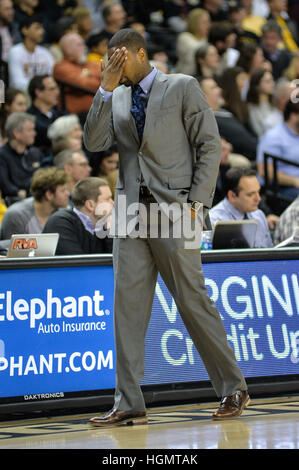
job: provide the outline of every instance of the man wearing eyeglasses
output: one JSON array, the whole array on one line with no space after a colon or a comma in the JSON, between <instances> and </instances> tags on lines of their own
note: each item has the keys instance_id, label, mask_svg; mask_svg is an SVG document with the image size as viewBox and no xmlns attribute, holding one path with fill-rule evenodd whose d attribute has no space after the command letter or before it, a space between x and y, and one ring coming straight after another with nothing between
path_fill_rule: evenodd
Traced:
<instances>
[{"instance_id":1,"label":"man wearing eyeglasses","mask_svg":"<svg viewBox=\"0 0 299 470\"><path fill-rule=\"evenodd\" d=\"M35 145L46 154L50 154L51 148L51 142L47 135L48 128L56 119L64 114L64 113L57 108L60 92L57 83L51 75L36 75L30 81L28 89L32 104L28 110L28 112L36 117L36 132Z\"/></svg>"}]
</instances>

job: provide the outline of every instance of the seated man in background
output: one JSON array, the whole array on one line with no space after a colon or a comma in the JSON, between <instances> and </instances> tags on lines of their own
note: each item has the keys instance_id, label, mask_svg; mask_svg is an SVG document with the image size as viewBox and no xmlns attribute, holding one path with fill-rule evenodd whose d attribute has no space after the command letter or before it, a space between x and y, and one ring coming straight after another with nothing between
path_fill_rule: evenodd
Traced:
<instances>
[{"instance_id":1,"label":"seated man in background","mask_svg":"<svg viewBox=\"0 0 299 470\"><path fill-rule=\"evenodd\" d=\"M96 177L90 177L80 181L75 185L71 194L72 201L74 206L73 209L64 209L59 211L51 216L43 229L43 233L59 233L59 239L56 251L56 255L70 255L87 254L112 253L112 239L107 237L102 239L97 237L95 231L97 223L104 214L101 205L108 206L113 208L113 202L111 196L111 191L106 181Z\"/></svg>"},{"instance_id":2,"label":"seated man in background","mask_svg":"<svg viewBox=\"0 0 299 470\"><path fill-rule=\"evenodd\" d=\"M258 223L255 241L255 248L261 248L272 247L273 244L268 226L267 220L264 214L258 207L261 200L260 193L260 185L256 176L256 172L249 168L234 167L228 170L224 179L224 189L227 196L209 211L210 219L213 227L217 221L241 220L245 219L256 220Z\"/></svg>"},{"instance_id":3,"label":"seated man in background","mask_svg":"<svg viewBox=\"0 0 299 470\"><path fill-rule=\"evenodd\" d=\"M24 198L29 194L29 188L31 179L33 174L40 166L43 159L43 155L40 150L33 146L34 140L36 135L35 126L35 117L27 113L16 112L11 114L6 121L5 128L6 135L8 140L5 145L0 148L0 189L2 196L7 202L11 203Z\"/></svg>"},{"instance_id":4,"label":"seated man in background","mask_svg":"<svg viewBox=\"0 0 299 470\"><path fill-rule=\"evenodd\" d=\"M299 102L295 102L291 98L286 105L284 112L284 121L265 133L260 140L257 151L257 165L260 176L264 178L264 152L275 156L280 157L295 163L299 163L298 155L299 143ZM299 193L299 167L294 166L281 162L277 162L277 179L280 186L279 191L285 196L291 199L295 199ZM268 170L269 178L272 179L273 175L273 164L268 162Z\"/></svg>"},{"instance_id":5,"label":"seated man in background","mask_svg":"<svg viewBox=\"0 0 299 470\"><path fill-rule=\"evenodd\" d=\"M87 92L78 91L69 87L66 91L66 108L68 112L76 114L81 113L87 113L92 103L93 97L100 85L100 65L93 62L87 62L86 47L83 38L78 34L74 33L70 33L63 36L60 42L61 49L64 55L63 59L55 64L54 69L54 78L59 81L81 88Z\"/></svg>"},{"instance_id":6,"label":"seated man in background","mask_svg":"<svg viewBox=\"0 0 299 470\"><path fill-rule=\"evenodd\" d=\"M62 112L57 108L60 92L57 84L51 75L36 75L31 80L29 84L28 90L31 100L31 107L26 111L36 117L36 136L34 144L43 152L48 155L51 151L51 142L47 135L48 128L56 119L62 115Z\"/></svg>"},{"instance_id":7,"label":"seated man in background","mask_svg":"<svg viewBox=\"0 0 299 470\"><path fill-rule=\"evenodd\" d=\"M299 195L285 210L281 215L279 221L276 226L274 233L274 239L275 245L287 239L292 236L295 229L297 226L299 229Z\"/></svg>"},{"instance_id":8,"label":"seated man in background","mask_svg":"<svg viewBox=\"0 0 299 470\"><path fill-rule=\"evenodd\" d=\"M68 174L69 178L69 187L71 191L77 182L90 176L91 168L87 159L87 158L82 150L78 151L68 150L64 150L57 154L54 159L54 165L58 168L62 169Z\"/></svg>"},{"instance_id":9,"label":"seated man in background","mask_svg":"<svg viewBox=\"0 0 299 470\"><path fill-rule=\"evenodd\" d=\"M70 193L67 185L68 177L64 171L53 167L49 168L36 170L32 180L30 190L32 196L21 201L15 203L10 206L5 213L2 221L0 233L0 239L10 239L11 235L16 234L41 233L44 226L51 214L60 208L67 207Z\"/></svg>"}]
</instances>

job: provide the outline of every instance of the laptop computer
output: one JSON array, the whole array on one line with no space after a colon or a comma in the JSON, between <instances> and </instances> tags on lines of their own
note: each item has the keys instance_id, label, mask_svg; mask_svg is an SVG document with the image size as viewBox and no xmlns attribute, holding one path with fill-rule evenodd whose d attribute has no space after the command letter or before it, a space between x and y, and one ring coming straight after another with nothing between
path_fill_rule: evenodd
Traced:
<instances>
[{"instance_id":1,"label":"laptop computer","mask_svg":"<svg viewBox=\"0 0 299 470\"><path fill-rule=\"evenodd\" d=\"M11 236L10 242L7 253L6 257L10 258L39 257L47 257L55 255L57 245L59 237L59 233L48 233L44 234L40 233L38 234L15 234Z\"/></svg>"},{"instance_id":2,"label":"laptop computer","mask_svg":"<svg viewBox=\"0 0 299 470\"><path fill-rule=\"evenodd\" d=\"M212 245L213 249L231 249L250 248L254 248L255 239L257 228L257 221L253 220L238 220L234 221L220 221L216 222L213 229L212 240Z\"/></svg>"}]
</instances>

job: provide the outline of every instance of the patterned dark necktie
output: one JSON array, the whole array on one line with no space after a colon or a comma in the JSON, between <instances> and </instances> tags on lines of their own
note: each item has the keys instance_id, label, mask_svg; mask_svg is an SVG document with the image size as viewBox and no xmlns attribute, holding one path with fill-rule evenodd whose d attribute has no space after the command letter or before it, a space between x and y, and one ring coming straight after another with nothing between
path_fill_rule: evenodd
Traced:
<instances>
[{"instance_id":1,"label":"patterned dark necktie","mask_svg":"<svg viewBox=\"0 0 299 470\"><path fill-rule=\"evenodd\" d=\"M133 88L132 93L132 103L131 112L135 120L137 130L140 141L141 142L142 141L143 131L145 123L145 117L144 100L142 96L143 92L142 88L138 85L137 85Z\"/></svg>"}]
</instances>

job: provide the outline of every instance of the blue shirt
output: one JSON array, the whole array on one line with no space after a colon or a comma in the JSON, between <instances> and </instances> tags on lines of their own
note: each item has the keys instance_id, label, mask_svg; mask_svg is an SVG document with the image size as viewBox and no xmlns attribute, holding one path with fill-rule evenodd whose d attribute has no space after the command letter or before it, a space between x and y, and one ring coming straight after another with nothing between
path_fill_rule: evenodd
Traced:
<instances>
[{"instance_id":1,"label":"blue shirt","mask_svg":"<svg viewBox=\"0 0 299 470\"><path fill-rule=\"evenodd\" d=\"M281 157L294 162L299 163L299 135L292 131L288 125L282 122L265 133L260 140L257 149L257 163L264 163L263 153L273 154L275 156ZM291 166L281 162L277 162L277 169L286 174L299 178L299 167Z\"/></svg>"},{"instance_id":2,"label":"blue shirt","mask_svg":"<svg viewBox=\"0 0 299 470\"><path fill-rule=\"evenodd\" d=\"M268 225L267 220L263 212L258 209L258 210L247 213L248 219L251 220L255 220L258 222L255 240L255 248L262 248L273 247L273 244ZM226 197L219 203L215 206L210 209L209 214L212 226L213 227L217 221L242 220L245 214L241 212L233 206L230 203Z\"/></svg>"},{"instance_id":3,"label":"blue shirt","mask_svg":"<svg viewBox=\"0 0 299 470\"><path fill-rule=\"evenodd\" d=\"M84 226L86 230L93 234L95 233L95 231L93 223L89 216L83 213L76 208L74 206L73 210L80 219Z\"/></svg>"}]
</instances>

